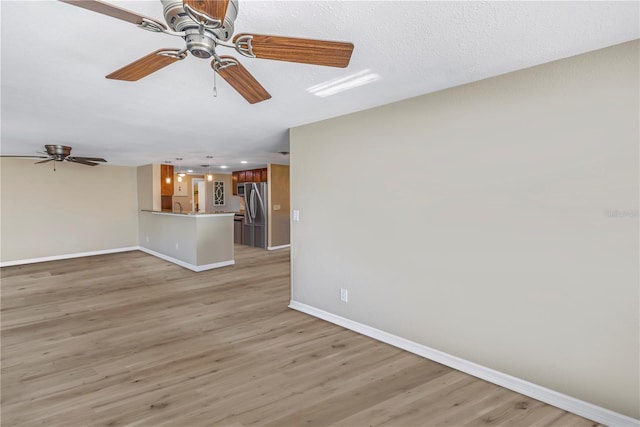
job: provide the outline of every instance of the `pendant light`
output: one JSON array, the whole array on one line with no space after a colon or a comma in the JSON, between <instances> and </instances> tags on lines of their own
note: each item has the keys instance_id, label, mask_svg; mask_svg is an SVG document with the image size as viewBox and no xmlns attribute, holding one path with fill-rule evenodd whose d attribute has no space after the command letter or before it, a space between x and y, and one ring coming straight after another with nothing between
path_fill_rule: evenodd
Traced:
<instances>
[{"instance_id":1,"label":"pendant light","mask_svg":"<svg viewBox=\"0 0 640 427\"><path fill-rule=\"evenodd\" d=\"M207 165L208 169L207 177L207 181L212 182L213 180L213 175L211 172L211 166L210 162L213 157L209 155L205 157L208 159Z\"/></svg>"},{"instance_id":2,"label":"pendant light","mask_svg":"<svg viewBox=\"0 0 640 427\"><path fill-rule=\"evenodd\" d=\"M166 185L167 184L171 184L172 178L172 176L171 175L167 175L165 178ZM171 161L165 161L164 163L168 165L172 164L171 163Z\"/></svg>"},{"instance_id":3,"label":"pendant light","mask_svg":"<svg viewBox=\"0 0 640 427\"><path fill-rule=\"evenodd\" d=\"M177 177L178 182L182 182L184 176L186 176L186 173L180 170L179 171L177 174L178 178ZM180 158L176 158L176 161L180 162L181 161L184 159ZM180 166L179 167L180 169Z\"/></svg>"}]
</instances>

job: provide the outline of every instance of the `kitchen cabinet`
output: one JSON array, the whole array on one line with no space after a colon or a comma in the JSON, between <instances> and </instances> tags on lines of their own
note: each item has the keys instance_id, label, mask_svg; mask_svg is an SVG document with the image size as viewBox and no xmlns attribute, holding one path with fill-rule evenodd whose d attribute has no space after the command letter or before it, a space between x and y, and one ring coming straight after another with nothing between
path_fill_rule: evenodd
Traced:
<instances>
[{"instance_id":1,"label":"kitchen cabinet","mask_svg":"<svg viewBox=\"0 0 640 427\"><path fill-rule=\"evenodd\" d=\"M162 164L160 169L161 181L161 210L172 210L172 197L174 193L173 174L174 169L173 165Z\"/></svg>"},{"instance_id":2,"label":"kitchen cabinet","mask_svg":"<svg viewBox=\"0 0 640 427\"><path fill-rule=\"evenodd\" d=\"M244 244L244 216L236 214L234 217L234 244Z\"/></svg>"},{"instance_id":3,"label":"kitchen cabinet","mask_svg":"<svg viewBox=\"0 0 640 427\"><path fill-rule=\"evenodd\" d=\"M268 182L268 177L267 168L261 168L257 169L233 172L233 188L234 195L237 195L237 184L247 182Z\"/></svg>"},{"instance_id":4,"label":"kitchen cabinet","mask_svg":"<svg viewBox=\"0 0 640 427\"><path fill-rule=\"evenodd\" d=\"M161 196L173 196L174 189L173 180L173 173L174 169L173 165L161 164Z\"/></svg>"},{"instance_id":5,"label":"kitchen cabinet","mask_svg":"<svg viewBox=\"0 0 640 427\"><path fill-rule=\"evenodd\" d=\"M237 171L232 173L232 189L233 195L237 195L237 187L239 183L252 182L268 182L268 177L267 168L262 168L258 169L249 170L241 171Z\"/></svg>"},{"instance_id":6,"label":"kitchen cabinet","mask_svg":"<svg viewBox=\"0 0 640 427\"><path fill-rule=\"evenodd\" d=\"M237 195L238 174L238 173L239 172L233 172L232 175L232 193L233 195Z\"/></svg>"}]
</instances>

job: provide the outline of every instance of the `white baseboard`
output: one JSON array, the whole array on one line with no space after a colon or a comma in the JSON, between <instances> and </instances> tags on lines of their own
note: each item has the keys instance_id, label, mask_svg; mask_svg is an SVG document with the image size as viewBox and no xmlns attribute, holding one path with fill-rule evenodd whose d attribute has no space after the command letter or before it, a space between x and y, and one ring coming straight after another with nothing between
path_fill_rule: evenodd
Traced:
<instances>
[{"instance_id":1,"label":"white baseboard","mask_svg":"<svg viewBox=\"0 0 640 427\"><path fill-rule=\"evenodd\" d=\"M288 248L292 245L289 244L285 244L287 245L283 245L271 247L267 247L267 250L277 250L281 249Z\"/></svg>"},{"instance_id":2,"label":"white baseboard","mask_svg":"<svg viewBox=\"0 0 640 427\"><path fill-rule=\"evenodd\" d=\"M138 249L143 252L178 265L188 269L195 272L199 272L227 266L234 265L236 260L223 261L221 262L197 266L175 258L171 257L143 247L139 247Z\"/></svg>"},{"instance_id":3,"label":"white baseboard","mask_svg":"<svg viewBox=\"0 0 640 427\"><path fill-rule=\"evenodd\" d=\"M234 260L225 261L221 262L197 266L143 247L137 246L111 249L79 253L59 255L46 257L0 262L0 267L5 267L28 264L43 262L77 258L90 256L101 255L139 250L143 252L173 263L193 271L198 272L232 265L236 264Z\"/></svg>"},{"instance_id":4,"label":"white baseboard","mask_svg":"<svg viewBox=\"0 0 640 427\"><path fill-rule=\"evenodd\" d=\"M477 364L377 329L299 302L291 300L289 306L291 308L337 325L442 364L546 403L586 418L608 426L623 427L635 427L640 426L640 420L635 419L552 390L512 376Z\"/></svg>"},{"instance_id":5,"label":"white baseboard","mask_svg":"<svg viewBox=\"0 0 640 427\"><path fill-rule=\"evenodd\" d=\"M36 258L25 259L19 260L0 262L0 267L4 267L36 263L60 260L84 257L90 256L101 255L138 250L139 246L130 246L132 247L127 247L103 250L69 254L60 255Z\"/></svg>"}]
</instances>

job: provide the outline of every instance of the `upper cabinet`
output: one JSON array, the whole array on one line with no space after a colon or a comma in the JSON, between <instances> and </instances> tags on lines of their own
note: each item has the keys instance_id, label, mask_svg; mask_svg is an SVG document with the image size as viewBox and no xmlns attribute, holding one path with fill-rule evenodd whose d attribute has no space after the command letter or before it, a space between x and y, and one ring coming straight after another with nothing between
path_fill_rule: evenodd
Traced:
<instances>
[{"instance_id":1,"label":"upper cabinet","mask_svg":"<svg viewBox=\"0 0 640 427\"><path fill-rule=\"evenodd\" d=\"M173 174L174 170L173 165L161 164L161 196L173 196L174 192Z\"/></svg>"},{"instance_id":2,"label":"upper cabinet","mask_svg":"<svg viewBox=\"0 0 640 427\"><path fill-rule=\"evenodd\" d=\"M268 178L267 168L257 169L233 172L232 176L233 186L232 191L234 195L237 195L237 184L241 183L250 182L267 182Z\"/></svg>"}]
</instances>

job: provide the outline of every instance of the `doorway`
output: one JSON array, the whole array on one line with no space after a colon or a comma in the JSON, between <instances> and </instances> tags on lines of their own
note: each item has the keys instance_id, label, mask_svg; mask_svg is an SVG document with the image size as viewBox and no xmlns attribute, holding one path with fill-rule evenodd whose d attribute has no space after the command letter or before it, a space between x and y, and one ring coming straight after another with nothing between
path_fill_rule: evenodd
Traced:
<instances>
[{"instance_id":1,"label":"doorway","mask_svg":"<svg viewBox=\"0 0 640 427\"><path fill-rule=\"evenodd\" d=\"M206 199L205 182L203 178L192 178L192 208L193 212L206 212Z\"/></svg>"}]
</instances>

